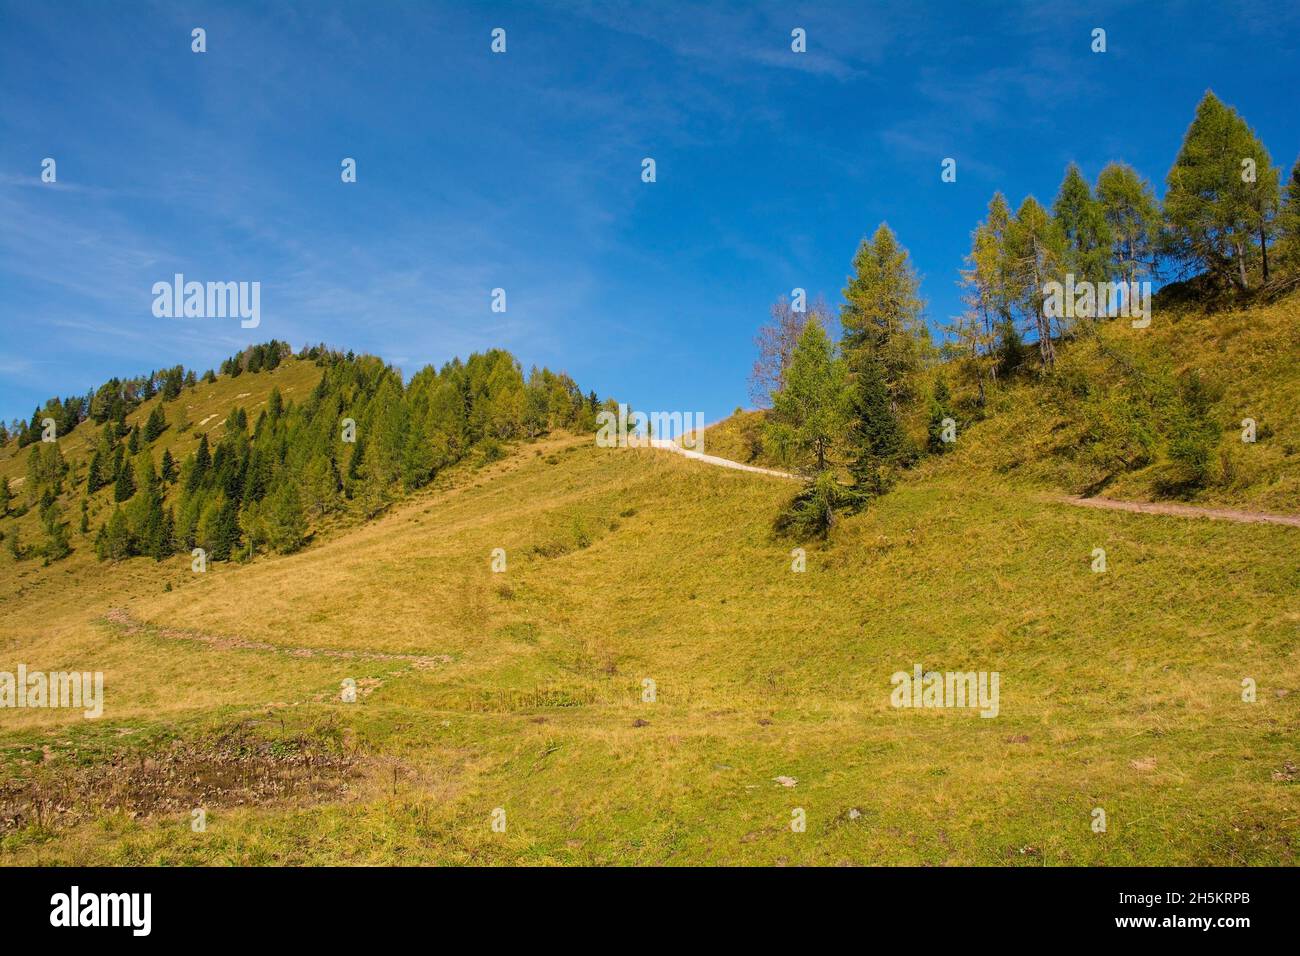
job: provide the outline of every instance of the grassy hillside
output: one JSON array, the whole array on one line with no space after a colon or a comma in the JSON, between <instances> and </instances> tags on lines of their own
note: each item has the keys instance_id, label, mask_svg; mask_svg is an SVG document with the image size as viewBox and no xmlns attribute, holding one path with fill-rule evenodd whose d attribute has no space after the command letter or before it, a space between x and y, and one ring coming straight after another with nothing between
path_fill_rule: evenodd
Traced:
<instances>
[{"instance_id":1,"label":"grassy hillside","mask_svg":"<svg viewBox=\"0 0 1300 956\"><path fill-rule=\"evenodd\" d=\"M1271 304L1209 313L1191 308L1156 308L1150 328L1134 330L1125 319L1102 324L1096 337L1083 337L1062 349L1058 382L1050 386L1025 376L995 397L984 418L963 429L956 455L941 470L1011 473L1041 486L1128 500L1175 499L1300 514L1300 419L1296 414L1300 383L1300 295ZM1169 463L1158 439L1149 463L1128 464L1117 460L1133 450L1122 443L1131 435L1172 430L1161 409L1151 409L1143 397L1171 387L1195 372L1206 385L1211 398L1210 417L1221 433L1213 448L1206 482L1188 489L1171 480ZM1256 442L1242 442L1242 421L1249 418L1256 422Z\"/></svg>"},{"instance_id":2,"label":"grassy hillside","mask_svg":"<svg viewBox=\"0 0 1300 956\"><path fill-rule=\"evenodd\" d=\"M1138 501L1169 499L1294 514L1300 512L1300 294L1269 304L1212 312L1185 305L1156 307L1150 327L1134 330L1126 319L1100 323L1094 335L1083 335L1059 346L1057 374L1044 380L1034 356L979 407L975 389L963 379L955 362L943 363L928 374L943 377L953 389L959 438L948 455L925 462L918 474L984 480L989 474L1012 476L1039 489ZM1168 436L1183 426L1167 419L1179 386L1193 373L1204 383L1210 400L1209 417L1218 430L1204 482L1188 486L1169 461ZM763 447L764 411L739 411L705 431L707 453L765 467L789 467ZM925 441L924 408L905 409L904 425L913 443ZM1248 418L1256 422L1256 442L1242 442L1242 421Z\"/></svg>"},{"instance_id":3,"label":"grassy hillside","mask_svg":"<svg viewBox=\"0 0 1300 956\"><path fill-rule=\"evenodd\" d=\"M806 573L791 572L791 543L772 536L772 518L790 492L787 482L714 468L652 450L599 449L586 438L556 438L477 471L463 465L377 521L294 554L191 574L187 558L98 565L83 552L17 581L0 555L0 661L42 669L103 669L108 703L98 722L53 709L0 712L0 859L7 863L908 863L1071 864L1299 862L1295 738L1300 675L1294 640L1300 614L1296 529L1093 512L1053 503L1013 474L916 476L808 551ZM999 671L1000 716L985 720L968 710L903 710L890 707L890 674L913 667ZM1108 550L1108 573L1090 571L1093 548ZM1241 679L1258 681L1258 702L1242 703ZM207 809L207 832L190 830L193 808ZM1093 808L1107 811L1107 832L1091 831ZM359 688L355 704L338 700L345 679ZM492 573L490 553L506 550L507 571ZM807 832L791 831L794 809L806 811ZM491 829L494 808L506 810L506 832ZM657 700L642 702L644 679L654 680Z\"/></svg>"}]
</instances>

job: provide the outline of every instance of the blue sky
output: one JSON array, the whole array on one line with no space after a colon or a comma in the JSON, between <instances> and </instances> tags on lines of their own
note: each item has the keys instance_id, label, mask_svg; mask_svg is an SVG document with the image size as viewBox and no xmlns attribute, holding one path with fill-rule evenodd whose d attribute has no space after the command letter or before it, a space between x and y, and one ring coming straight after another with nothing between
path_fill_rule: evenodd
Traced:
<instances>
[{"instance_id":1,"label":"blue sky","mask_svg":"<svg viewBox=\"0 0 1300 956\"><path fill-rule=\"evenodd\" d=\"M1287 169L1300 151L1300 8L1291 3L813 3L228 3L0 3L0 413L7 422L54 394L78 394L106 379L181 363L203 370L253 341L319 342L378 354L408 373L495 345L644 409L703 411L710 421L747 402L754 333L775 297L799 285L837 304L857 242L887 220L913 255L936 329L959 310L958 268L993 190L1050 201L1071 159L1092 179L1109 159L1128 160L1156 184L1158 195L1199 96L1209 87L1240 111ZM244 331L234 319L155 319L150 288L178 271L195 280L262 282L262 326ZM357 158L358 183L340 182L341 158ZM57 159L58 184L40 183L42 158ZM507 54L489 52L492 28L507 29ZM941 159L958 160L957 183L940 182ZM807 30L808 53L790 52L792 28ZM1108 52L1090 52L1092 28L1107 29ZM192 28L207 29L207 53L190 52ZM641 159L656 158L658 182L641 183ZM492 288L507 289L507 313L490 311Z\"/></svg>"}]
</instances>

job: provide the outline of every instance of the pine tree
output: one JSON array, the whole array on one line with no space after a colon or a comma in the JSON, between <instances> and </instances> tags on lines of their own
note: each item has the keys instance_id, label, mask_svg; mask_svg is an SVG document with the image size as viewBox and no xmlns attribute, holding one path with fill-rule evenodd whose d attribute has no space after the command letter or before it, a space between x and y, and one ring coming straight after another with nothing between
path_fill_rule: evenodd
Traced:
<instances>
[{"instance_id":1,"label":"pine tree","mask_svg":"<svg viewBox=\"0 0 1300 956\"><path fill-rule=\"evenodd\" d=\"M146 443L151 443L159 437L167 427L166 416L160 401L153 409L148 417L143 433L143 438Z\"/></svg>"},{"instance_id":2,"label":"pine tree","mask_svg":"<svg viewBox=\"0 0 1300 956\"><path fill-rule=\"evenodd\" d=\"M298 491L293 481L287 479L267 500L268 507L264 510L263 519L269 545L281 554L291 553L301 547L306 531L306 523Z\"/></svg>"},{"instance_id":3,"label":"pine tree","mask_svg":"<svg viewBox=\"0 0 1300 956\"><path fill-rule=\"evenodd\" d=\"M893 407L897 409L914 396L914 379L930 343L923 318L924 304L919 295L919 279L911 264L907 250L901 246L887 224L882 223L870 240L863 240L853 260L854 273L843 291L846 303L841 309L841 351L850 368L856 370L868 353L880 363Z\"/></svg>"},{"instance_id":4,"label":"pine tree","mask_svg":"<svg viewBox=\"0 0 1300 956\"><path fill-rule=\"evenodd\" d=\"M1125 282L1134 283L1141 276L1155 272L1155 249L1161 222L1160 208L1149 183L1130 166L1120 163L1110 163L1099 173L1096 194L1112 238L1111 259L1116 272Z\"/></svg>"},{"instance_id":5,"label":"pine tree","mask_svg":"<svg viewBox=\"0 0 1300 956\"><path fill-rule=\"evenodd\" d=\"M1011 287L1024 324L1037 332L1041 360L1044 368L1051 368L1055 361L1055 349L1052 337L1052 324L1044 306L1046 282L1061 280L1066 252L1066 243L1056 223L1031 195L1023 201L1008 229L1007 241Z\"/></svg>"},{"instance_id":6,"label":"pine tree","mask_svg":"<svg viewBox=\"0 0 1300 956\"><path fill-rule=\"evenodd\" d=\"M1271 234L1278 201L1278 174L1265 147L1237 112L1207 90L1186 133L1178 155L1168 174L1164 206L1174 254L1190 265L1202 267L1213 276L1233 282L1243 289L1249 289L1249 269L1257 251L1267 276L1267 242Z\"/></svg>"},{"instance_id":7,"label":"pine tree","mask_svg":"<svg viewBox=\"0 0 1300 956\"><path fill-rule=\"evenodd\" d=\"M0 518L8 514L12 498L9 482L8 478L0 477Z\"/></svg>"},{"instance_id":8,"label":"pine tree","mask_svg":"<svg viewBox=\"0 0 1300 956\"><path fill-rule=\"evenodd\" d=\"M853 453L849 468L859 495L871 497L883 493L888 487L887 469L898 459L904 448L904 434L897 416L891 405L882 367L872 358L866 358L850 382L852 423L849 430Z\"/></svg>"},{"instance_id":9,"label":"pine tree","mask_svg":"<svg viewBox=\"0 0 1300 956\"><path fill-rule=\"evenodd\" d=\"M1276 223L1279 235L1277 251L1281 266L1289 272L1300 273L1300 159L1297 160L1292 169L1286 185L1283 202Z\"/></svg>"},{"instance_id":10,"label":"pine tree","mask_svg":"<svg viewBox=\"0 0 1300 956\"><path fill-rule=\"evenodd\" d=\"M132 473L132 468L124 463L119 469L117 478L114 487L114 500L119 503L127 501L135 494L136 488Z\"/></svg>"},{"instance_id":11,"label":"pine tree","mask_svg":"<svg viewBox=\"0 0 1300 956\"><path fill-rule=\"evenodd\" d=\"M80 514L79 533L85 535L89 533L89 513L88 509L89 503L87 498L82 498L80 508Z\"/></svg>"},{"instance_id":12,"label":"pine tree","mask_svg":"<svg viewBox=\"0 0 1300 956\"><path fill-rule=\"evenodd\" d=\"M204 485L212 464L212 460L206 432L201 437L193 459L192 464L186 479L185 488L186 492L192 492Z\"/></svg>"},{"instance_id":13,"label":"pine tree","mask_svg":"<svg viewBox=\"0 0 1300 956\"><path fill-rule=\"evenodd\" d=\"M844 435L847 419L845 388L847 372L844 361L836 356L830 339L819 323L810 322L806 326L792 355L784 388L774 396L773 406L765 432L765 441L783 459L814 472L827 469L835 441Z\"/></svg>"},{"instance_id":14,"label":"pine tree","mask_svg":"<svg viewBox=\"0 0 1300 956\"><path fill-rule=\"evenodd\" d=\"M177 472L175 461L169 449L164 449L160 462L160 477L163 482L169 484L175 481Z\"/></svg>"},{"instance_id":15,"label":"pine tree","mask_svg":"<svg viewBox=\"0 0 1300 956\"><path fill-rule=\"evenodd\" d=\"M1076 164L1070 163L1053 205L1053 216L1066 244L1066 270L1074 274L1076 282L1088 281L1099 285L1108 281L1111 273L1111 252L1112 236L1102 206L1093 196L1089 185Z\"/></svg>"},{"instance_id":16,"label":"pine tree","mask_svg":"<svg viewBox=\"0 0 1300 956\"><path fill-rule=\"evenodd\" d=\"M139 453L141 442L141 434L139 425L131 426L127 446L127 450L130 455L134 456Z\"/></svg>"},{"instance_id":17,"label":"pine tree","mask_svg":"<svg viewBox=\"0 0 1300 956\"><path fill-rule=\"evenodd\" d=\"M108 560L118 561L130 556L131 546L129 526L124 512L118 506L109 518L104 532L105 536L105 544L104 555Z\"/></svg>"}]
</instances>

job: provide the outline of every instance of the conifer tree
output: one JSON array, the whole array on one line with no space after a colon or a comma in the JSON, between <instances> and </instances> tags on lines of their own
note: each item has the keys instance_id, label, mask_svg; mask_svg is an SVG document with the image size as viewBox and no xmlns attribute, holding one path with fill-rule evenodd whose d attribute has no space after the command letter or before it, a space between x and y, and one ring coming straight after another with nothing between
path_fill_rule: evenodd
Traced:
<instances>
[{"instance_id":1,"label":"conifer tree","mask_svg":"<svg viewBox=\"0 0 1300 956\"><path fill-rule=\"evenodd\" d=\"M953 417L950 406L951 397L947 382L940 374L936 379L929 406L929 419L927 433L927 449L933 454L942 454L949 450L949 444L943 440L944 420Z\"/></svg>"},{"instance_id":2,"label":"conifer tree","mask_svg":"<svg viewBox=\"0 0 1300 956\"><path fill-rule=\"evenodd\" d=\"M1089 185L1076 164L1070 163L1053 205L1053 216L1066 244L1065 270L1074 274L1076 282L1088 281L1099 285L1108 281L1111 273L1111 233L1101 205L1093 196Z\"/></svg>"},{"instance_id":3,"label":"conifer tree","mask_svg":"<svg viewBox=\"0 0 1300 956\"><path fill-rule=\"evenodd\" d=\"M93 494L109 482L109 478L105 473L105 465L103 453L97 448L92 454L87 473L87 494Z\"/></svg>"},{"instance_id":4,"label":"conifer tree","mask_svg":"<svg viewBox=\"0 0 1300 956\"><path fill-rule=\"evenodd\" d=\"M880 364L893 408L897 409L914 396L914 378L929 346L929 339L923 318L924 304L919 295L919 279L911 264L907 250L901 246L887 224L881 223L872 238L861 243L853 261L854 272L843 292L846 303L841 309L841 351L850 369L856 369L867 354L872 355Z\"/></svg>"},{"instance_id":5,"label":"conifer tree","mask_svg":"<svg viewBox=\"0 0 1300 956\"><path fill-rule=\"evenodd\" d=\"M883 493L888 487L888 468L897 461L904 448L904 434L898 418L891 405L882 367L873 357L866 357L850 382L852 422L848 432L853 450L849 466L858 495L875 496Z\"/></svg>"},{"instance_id":6,"label":"conifer tree","mask_svg":"<svg viewBox=\"0 0 1300 956\"><path fill-rule=\"evenodd\" d=\"M1155 251L1160 229L1161 217L1160 208L1149 183L1127 164L1112 162L1103 168L1098 177L1096 193L1111 235L1112 242L1111 257L1115 272L1126 282L1131 283L1155 271Z\"/></svg>"},{"instance_id":7,"label":"conifer tree","mask_svg":"<svg viewBox=\"0 0 1300 956\"><path fill-rule=\"evenodd\" d=\"M309 512L318 517L331 512L337 508L339 500L339 481L332 460L323 455L314 456L302 476L305 505Z\"/></svg>"},{"instance_id":8,"label":"conifer tree","mask_svg":"<svg viewBox=\"0 0 1300 956\"><path fill-rule=\"evenodd\" d=\"M119 561L129 556L131 547L129 526L124 512L118 506L108 520L104 532L104 547L103 556L108 560Z\"/></svg>"},{"instance_id":9,"label":"conifer tree","mask_svg":"<svg viewBox=\"0 0 1300 956\"><path fill-rule=\"evenodd\" d=\"M186 492L192 492L203 486L207 479L212 464L212 460L206 432L200 438L199 444L193 457L192 464L186 477L185 488Z\"/></svg>"},{"instance_id":10,"label":"conifer tree","mask_svg":"<svg viewBox=\"0 0 1300 956\"><path fill-rule=\"evenodd\" d=\"M971 252L967 256L968 268L961 272L967 308L951 327L956 336L963 366L978 387L981 406L985 399L985 380L991 383L1018 364L1020 341L1013 314L1014 296L1011 254L1008 237L1011 226L1011 212L1002 193L996 192L990 201L986 218L973 232ZM1008 352L1016 352L1016 361L1008 362Z\"/></svg>"},{"instance_id":11,"label":"conifer tree","mask_svg":"<svg viewBox=\"0 0 1300 956\"><path fill-rule=\"evenodd\" d=\"M238 503L229 499L224 499L218 507L212 533L210 556L215 560L228 560L238 547L240 539L238 520Z\"/></svg>"},{"instance_id":12,"label":"conifer tree","mask_svg":"<svg viewBox=\"0 0 1300 956\"><path fill-rule=\"evenodd\" d=\"M1278 198L1278 175L1263 144L1236 111L1208 91L1198 105L1195 118L1186 133L1176 161L1168 174L1164 206L1174 254L1190 265L1206 269L1213 276L1233 282L1243 290L1250 287L1249 271L1255 255L1259 254L1263 272L1267 276L1267 243L1272 233Z\"/></svg>"},{"instance_id":13,"label":"conifer tree","mask_svg":"<svg viewBox=\"0 0 1300 956\"><path fill-rule=\"evenodd\" d=\"M1284 194L1284 198L1277 220L1279 240L1277 249L1282 267L1291 273L1300 273L1300 159L1297 159L1288 178Z\"/></svg>"},{"instance_id":14,"label":"conifer tree","mask_svg":"<svg viewBox=\"0 0 1300 956\"><path fill-rule=\"evenodd\" d=\"M1058 225L1031 195L1024 200L1008 229L1007 244L1009 253L1011 281L1017 305L1026 327L1036 330L1042 366L1049 370L1055 363L1055 349L1052 337L1052 323L1044 307L1046 282L1061 280L1067 246Z\"/></svg>"},{"instance_id":15,"label":"conifer tree","mask_svg":"<svg viewBox=\"0 0 1300 956\"><path fill-rule=\"evenodd\" d=\"M299 495L295 483L286 479L268 499L263 515L268 544L281 554L291 553L301 547L306 531L306 523Z\"/></svg>"},{"instance_id":16,"label":"conifer tree","mask_svg":"<svg viewBox=\"0 0 1300 956\"><path fill-rule=\"evenodd\" d=\"M143 438L146 443L151 443L157 439L167 427L166 416L160 401L153 409L148 417L143 433Z\"/></svg>"},{"instance_id":17,"label":"conifer tree","mask_svg":"<svg viewBox=\"0 0 1300 956\"><path fill-rule=\"evenodd\" d=\"M783 293L769 309L770 322L759 329L755 342L758 353L750 374L750 392L752 400L759 408L770 408L773 395L783 387L785 374L792 354L806 323L816 321L829 329L831 318L830 308L822 297L818 297L802 311L797 311L788 297ZM588 401L595 408L596 400L593 392Z\"/></svg>"},{"instance_id":18,"label":"conifer tree","mask_svg":"<svg viewBox=\"0 0 1300 956\"><path fill-rule=\"evenodd\" d=\"M132 473L132 468L124 464L118 471L118 475L114 487L114 500L119 503L127 501L135 494L136 488Z\"/></svg>"},{"instance_id":19,"label":"conifer tree","mask_svg":"<svg viewBox=\"0 0 1300 956\"><path fill-rule=\"evenodd\" d=\"M765 428L765 441L781 458L815 473L828 468L834 443L843 438L848 421L845 390L847 372L844 361L834 354L834 348L826 332L818 322L808 322L792 355L784 388L774 396L772 412Z\"/></svg>"},{"instance_id":20,"label":"conifer tree","mask_svg":"<svg viewBox=\"0 0 1300 956\"><path fill-rule=\"evenodd\" d=\"M52 504L48 510L42 517L46 535L46 541L42 551L47 562L51 562L59 560L71 553L71 547L68 540L66 523L60 520L60 514L56 504Z\"/></svg>"}]
</instances>

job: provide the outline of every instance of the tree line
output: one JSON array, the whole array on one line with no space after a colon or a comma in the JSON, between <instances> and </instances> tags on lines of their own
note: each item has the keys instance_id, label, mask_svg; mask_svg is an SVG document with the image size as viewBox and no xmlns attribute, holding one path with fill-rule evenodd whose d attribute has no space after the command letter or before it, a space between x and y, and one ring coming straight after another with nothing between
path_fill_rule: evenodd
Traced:
<instances>
[{"instance_id":1,"label":"tree line","mask_svg":"<svg viewBox=\"0 0 1300 956\"><path fill-rule=\"evenodd\" d=\"M783 298L773 306L771 322L759 332L750 392L767 410L763 442L772 457L804 472L811 479L782 518L781 525L800 533L825 534L838 510L860 507L887 488L897 470L950 448L954 409L948 375L974 392L977 413L1000 383L1020 371L1053 377L1058 343L1093 329L1105 311L1067 318L1046 307L1047 285L1067 277L1099 287L1148 280L1180 283L1201 300L1281 294L1300 286L1300 159L1284 186L1265 146L1236 111L1207 91L1168 173L1164 200L1157 200L1151 184L1127 163L1110 162L1091 185L1075 163L1068 167L1050 210L1030 195L1013 211L1004 194L996 192L975 231L961 277L965 310L946 330L948 340L936 349L927 328L920 281L906 250L886 223L859 244L839 310L840 339L831 339L831 309L820 299L803 312ZM1215 433L1209 420L1210 388L1190 375L1166 390L1170 421L1181 429L1172 453L1185 459L1190 483L1201 479Z\"/></svg>"},{"instance_id":2,"label":"tree line","mask_svg":"<svg viewBox=\"0 0 1300 956\"><path fill-rule=\"evenodd\" d=\"M276 387L253 421L244 407L232 407L216 440L201 431L197 448L178 462L167 448L157 454L156 442L169 427L166 393L159 395L144 422L128 426L120 412L125 400L120 380L105 384L112 396L84 473L66 463L58 443L37 442L29 451L23 510L39 505L46 542L25 550L13 525L9 537L10 552L19 558L35 553L54 561L70 552L68 522L64 521L58 499L74 482L82 484L80 532L89 536L89 503L98 495L111 502L111 511L94 533L94 548L102 561L147 555L158 560L202 547L206 560L247 559L262 551L289 553L303 546L312 528L332 514L374 518L401 496L429 484L438 473L473 454L485 462L502 456L504 442L536 438L554 428L594 432L598 403L594 391L584 396L570 376L534 367L526 376L511 353L496 349L419 371L405 384L400 373L377 358L312 346L299 354L324 369L317 385L302 403L286 402ZM282 342L253 347L227 361L239 363L239 374L270 370L289 354ZM13 496L7 481L0 483L0 514L8 514ZM228 363L222 374L236 374Z\"/></svg>"}]
</instances>

